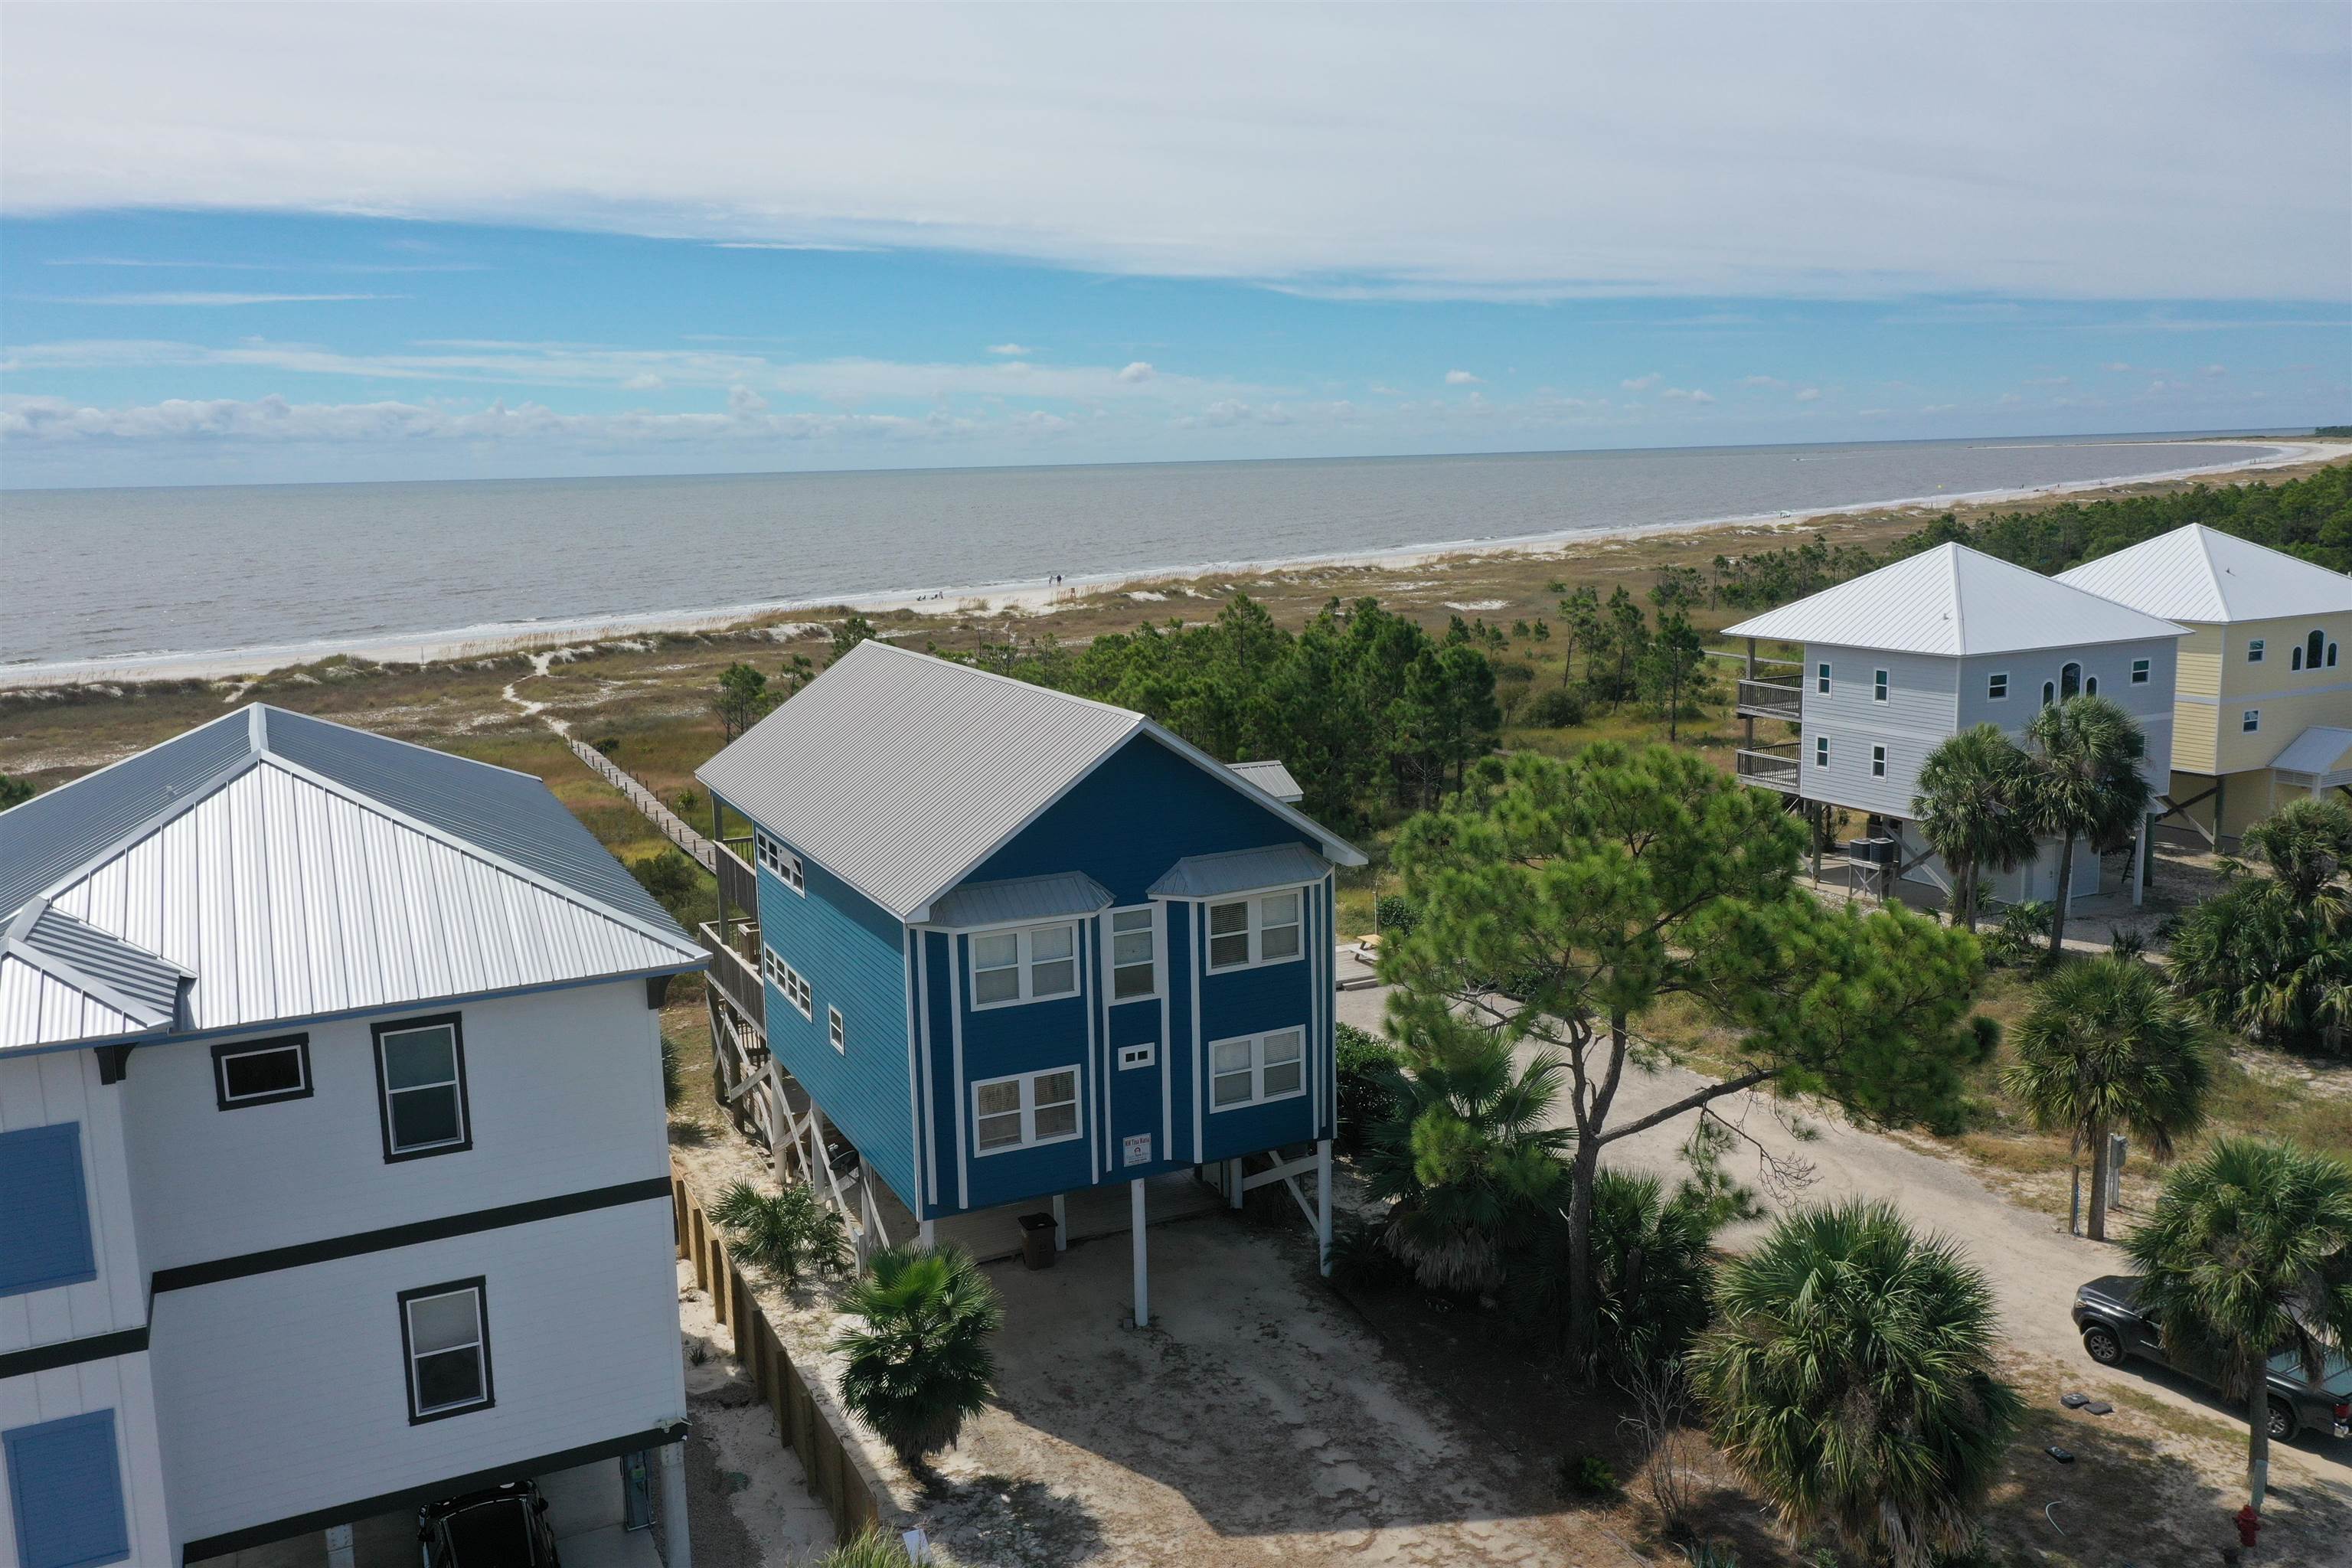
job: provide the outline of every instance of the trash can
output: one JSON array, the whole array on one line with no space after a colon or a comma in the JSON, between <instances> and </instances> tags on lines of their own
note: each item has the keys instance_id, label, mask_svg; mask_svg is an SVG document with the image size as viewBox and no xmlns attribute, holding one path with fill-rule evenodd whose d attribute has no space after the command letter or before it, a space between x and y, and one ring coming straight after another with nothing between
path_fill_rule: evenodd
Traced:
<instances>
[{"instance_id":1,"label":"trash can","mask_svg":"<svg viewBox=\"0 0 2352 1568\"><path fill-rule=\"evenodd\" d=\"M1032 1270L1048 1268L1054 1265L1055 1256L1055 1221L1051 1213L1036 1213L1021 1216L1018 1222L1023 1230L1023 1258L1025 1266Z\"/></svg>"}]
</instances>

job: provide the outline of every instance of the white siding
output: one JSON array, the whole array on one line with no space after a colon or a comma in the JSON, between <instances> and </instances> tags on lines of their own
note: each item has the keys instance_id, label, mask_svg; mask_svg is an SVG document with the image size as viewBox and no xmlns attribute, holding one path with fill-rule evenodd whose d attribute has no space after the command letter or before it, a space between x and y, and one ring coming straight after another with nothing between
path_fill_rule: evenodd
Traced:
<instances>
[{"instance_id":1,"label":"white siding","mask_svg":"<svg viewBox=\"0 0 2352 1568\"><path fill-rule=\"evenodd\" d=\"M173 1522L181 1543L644 1430L685 1417L669 1204L659 1199L163 1294L156 1298L152 1355ZM479 1275L485 1278L495 1406L416 1426L409 1421L396 1296L403 1290Z\"/></svg>"},{"instance_id":2,"label":"white siding","mask_svg":"<svg viewBox=\"0 0 2352 1568\"><path fill-rule=\"evenodd\" d=\"M1931 656L1809 644L1806 649L1802 701L1801 793L1807 797L1883 816L1909 816L1919 768L1932 749L1956 731L1958 659ZM1886 776L1872 776L1872 748L1886 747ZM1875 700L1874 671L1888 671L1888 700ZM1832 691L1824 696L1818 689L1819 668L1824 662L1832 667ZM1818 741L1825 736L1831 743L1829 766L1817 764Z\"/></svg>"},{"instance_id":3,"label":"white siding","mask_svg":"<svg viewBox=\"0 0 2352 1568\"><path fill-rule=\"evenodd\" d=\"M2018 739L2041 706L2043 684L2058 682L2063 665L2080 663L2085 679L2096 678L2099 695L2116 703L2137 721L2147 737L2146 773L2155 789L2168 788L2171 763L2179 638L2168 638L1979 657L1963 659L1959 692L1958 728L1990 721ZM2008 696L2000 701L1988 698L1990 676L1998 671L2009 675ZM2134 660L2149 660L2149 679L2135 687L2128 679Z\"/></svg>"},{"instance_id":4,"label":"white siding","mask_svg":"<svg viewBox=\"0 0 2352 1568\"><path fill-rule=\"evenodd\" d=\"M61 1122L79 1122L89 1224L98 1274L96 1280L0 1298L0 1353L136 1328L146 1321L145 1287L123 1147L122 1085L101 1085L94 1051L77 1049L0 1059L0 1132Z\"/></svg>"},{"instance_id":5,"label":"white siding","mask_svg":"<svg viewBox=\"0 0 2352 1568\"><path fill-rule=\"evenodd\" d=\"M137 1568L160 1568L178 1563L176 1544L171 1537L159 1452L156 1411L147 1353L98 1360L0 1381L0 1431L102 1410L114 1412L115 1440L131 1550L130 1562ZM19 1568L13 1508L7 1486L0 1483L0 1568Z\"/></svg>"},{"instance_id":6,"label":"white siding","mask_svg":"<svg viewBox=\"0 0 2352 1568\"><path fill-rule=\"evenodd\" d=\"M309 1026L314 1093L307 1098L222 1111L216 1108L208 1042L134 1050L128 1079L132 1166L150 1268L173 1267L667 1175L669 1164L659 1070L657 1016L646 1007L643 981L632 980L417 1013L460 1012L472 1149L388 1164L383 1157L372 1029L364 1019Z\"/></svg>"}]
</instances>

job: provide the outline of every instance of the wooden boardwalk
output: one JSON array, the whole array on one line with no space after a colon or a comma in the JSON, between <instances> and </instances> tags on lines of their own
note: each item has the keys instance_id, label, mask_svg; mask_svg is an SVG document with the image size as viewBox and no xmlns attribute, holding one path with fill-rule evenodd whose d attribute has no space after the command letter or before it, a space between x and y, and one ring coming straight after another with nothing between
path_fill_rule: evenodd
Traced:
<instances>
[{"instance_id":1,"label":"wooden boardwalk","mask_svg":"<svg viewBox=\"0 0 2352 1568\"><path fill-rule=\"evenodd\" d=\"M718 874L718 854L710 840L695 830L656 796L654 792L593 747L567 735L566 743L582 761L622 792L674 845L695 859L705 870Z\"/></svg>"}]
</instances>

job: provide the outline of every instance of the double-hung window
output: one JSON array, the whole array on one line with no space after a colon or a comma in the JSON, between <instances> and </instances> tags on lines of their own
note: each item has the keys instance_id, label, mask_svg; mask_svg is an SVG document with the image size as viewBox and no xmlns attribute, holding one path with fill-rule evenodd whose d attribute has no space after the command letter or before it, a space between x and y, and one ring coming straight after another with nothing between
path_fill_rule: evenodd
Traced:
<instances>
[{"instance_id":1,"label":"double-hung window","mask_svg":"<svg viewBox=\"0 0 2352 1568\"><path fill-rule=\"evenodd\" d=\"M2150 680L2151 660L2145 658L2131 661L2129 679L2130 684L2137 685L2147 684Z\"/></svg>"},{"instance_id":2,"label":"double-hung window","mask_svg":"<svg viewBox=\"0 0 2352 1568\"><path fill-rule=\"evenodd\" d=\"M1209 904L1207 970L1213 972L1297 959L1304 952L1301 933L1302 897L1296 889Z\"/></svg>"},{"instance_id":3,"label":"double-hung window","mask_svg":"<svg viewBox=\"0 0 2352 1568\"><path fill-rule=\"evenodd\" d=\"M1159 994L1158 970L1157 910L1151 906L1112 910L1108 917L1109 931L1110 999L1113 1003L1151 998Z\"/></svg>"},{"instance_id":4,"label":"double-hung window","mask_svg":"<svg viewBox=\"0 0 2352 1568\"><path fill-rule=\"evenodd\" d=\"M1872 777L1885 778L1887 770L1886 756L1886 746L1874 744L1872 748Z\"/></svg>"},{"instance_id":5,"label":"double-hung window","mask_svg":"<svg viewBox=\"0 0 2352 1568\"><path fill-rule=\"evenodd\" d=\"M1304 1030L1294 1027L1259 1035L1213 1041L1210 1047L1212 1073L1211 1110L1221 1110L1298 1096L1304 1093Z\"/></svg>"},{"instance_id":6,"label":"double-hung window","mask_svg":"<svg viewBox=\"0 0 2352 1568\"><path fill-rule=\"evenodd\" d=\"M971 1005L975 1009L1039 1001L1075 994L1078 989L1076 924L1059 923L1031 928L975 933L971 939Z\"/></svg>"},{"instance_id":7,"label":"double-hung window","mask_svg":"<svg viewBox=\"0 0 2352 1568\"><path fill-rule=\"evenodd\" d=\"M223 1110L309 1097L312 1092L307 1035L299 1035L215 1046L212 1050L217 1108Z\"/></svg>"},{"instance_id":8,"label":"double-hung window","mask_svg":"<svg viewBox=\"0 0 2352 1568\"><path fill-rule=\"evenodd\" d=\"M411 1424L435 1420L491 1406L495 1403L488 1338L485 1280L480 1277L400 1292L398 1299Z\"/></svg>"},{"instance_id":9,"label":"double-hung window","mask_svg":"<svg viewBox=\"0 0 2352 1568\"><path fill-rule=\"evenodd\" d=\"M797 893L805 893L805 879L803 864L800 857L763 831L755 829L755 855L759 864L766 868L780 880Z\"/></svg>"},{"instance_id":10,"label":"double-hung window","mask_svg":"<svg viewBox=\"0 0 2352 1568\"><path fill-rule=\"evenodd\" d=\"M1815 747L1815 766L1820 767L1828 767L1830 761L1831 743L1828 736L1817 736Z\"/></svg>"},{"instance_id":11,"label":"double-hung window","mask_svg":"<svg viewBox=\"0 0 2352 1568\"><path fill-rule=\"evenodd\" d=\"M25 1568L91 1568L129 1559L131 1552L113 1410L103 1409L0 1431L0 1475L5 1475L14 1524L17 1562Z\"/></svg>"},{"instance_id":12,"label":"double-hung window","mask_svg":"<svg viewBox=\"0 0 2352 1568\"><path fill-rule=\"evenodd\" d=\"M2254 638L2249 640L2247 658L2249 663L2263 663L2265 649L2265 639Z\"/></svg>"},{"instance_id":13,"label":"double-hung window","mask_svg":"<svg viewBox=\"0 0 2352 1568\"><path fill-rule=\"evenodd\" d=\"M2008 693L2009 678L2006 672L1997 672L1989 674L1987 694L1988 700L2005 700Z\"/></svg>"},{"instance_id":14,"label":"double-hung window","mask_svg":"<svg viewBox=\"0 0 2352 1568\"><path fill-rule=\"evenodd\" d=\"M459 1152L471 1148L469 1121L459 1016L454 1014L373 1025L384 1156L387 1162Z\"/></svg>"},{"instance_id":15,"label":"double-hung window","mask_svg":"<svg viewBox=\"0 0 2352 1568\"><path fill-rule=\"evenodd\" d=\"M1066 1141L1082 1136L1078 1117L1078 1073L1076 1066L976 1082L971 1086L976 1153L982 1155Z\"/></svg>"},{"instance_id":16,"label":"double-hung window","mask_svg":"<svg viewBox=\"0 0 2352 1568\"><path fill-rule=\"evenodd\" d=\"M1884 704L1889 700L1890 672L1886 669L1882 668L1874 670L1874 693L1873 701Z\"/></svg>"},{"instance_id":17,"label":"double-hung window","mask_svg":"<svg viewBox=\"0 0 2352 1568\"><path fill-rule=\"evenodd\" d=\"M1828 695L1832 690L1832 666L1826 662L1817 664L1816 674L1818 694Z\"/></svg>"},{"instance_id":18,"label":"double-hung window","mask_svg":"<svg viewBox=\"0 0 2352 1568\"><path fill-rule=\"evenodd\" d=\"M2259 731L2261 713L2259 709L2244 710L2242 715L2242 731L2251 733Z\"/></svg>"},{"instance_id":19,"label":"double-hung window","mask_svg":"<svg viewBox=\"0 0 2352 1568\"><path fill-rule=\"evenodd\" d=\"M827 1008L829 1042L836 1053L845 1055L845 1022L838 1007Z\"/></svg>"},{"instance_id":20,"label":"double-hung window","mask_svg":"<svg viewBox=\"0 0 2352 1568\"><path fill-rule=\"evenodd\" d=\"M763 951L768 980L784 997L788 1004L807 1019L814 1021L813 991L809 982L778 954L772 947L764 947Z\"/></svg>"}]
</instances>

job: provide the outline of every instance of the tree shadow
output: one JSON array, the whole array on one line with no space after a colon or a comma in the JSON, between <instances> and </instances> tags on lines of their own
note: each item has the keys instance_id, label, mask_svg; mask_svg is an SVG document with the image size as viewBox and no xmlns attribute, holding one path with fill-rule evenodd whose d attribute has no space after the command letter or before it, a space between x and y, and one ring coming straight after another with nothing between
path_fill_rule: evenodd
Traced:
<instances>
[{"instance_id":1,"label":"tree shadow","mask_svg":"<svg viewBox=\"0 0 2352 1568\"><path fill-rule=\"evenodd\" d=\"M953 1481L934 1471L921 1477L925 1491L924 1527L931 1543L945 1550L954 1561L1036 1568L1058 1568L1094 1561L1107 1544L1096 1515L1079 1498L1040 1480L987 1474Z\"/></svg>"}]
</instances>

